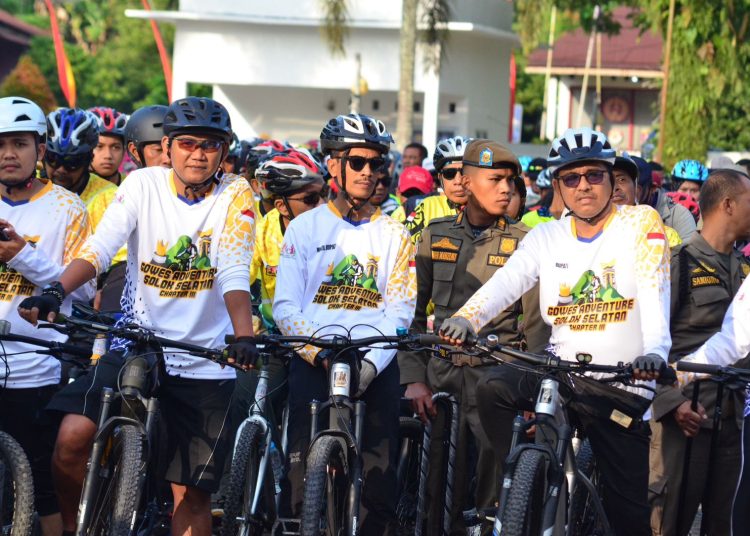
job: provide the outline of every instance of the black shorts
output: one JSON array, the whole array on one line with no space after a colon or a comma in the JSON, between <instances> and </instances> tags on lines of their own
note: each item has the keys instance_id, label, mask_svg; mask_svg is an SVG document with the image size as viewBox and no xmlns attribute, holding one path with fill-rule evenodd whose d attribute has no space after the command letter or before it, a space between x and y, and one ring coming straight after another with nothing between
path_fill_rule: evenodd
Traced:
<instances>
[{"instance_id":1,"label":"black shorts","mask_svg":"<svg viewBox=\"0 0 750 536\"><path fill-rule=\"evenodd\" d=\"M31 466L34 486L36 509L40 516L46 516L59 512L51 471L51 458L57 433L57 427L43 411L48 402L59 388L58 384L33 388L9 389L0 389L0 429L11 435L23 448Z\"/></svg>"},{"instance_id":2,"label":"black shorts","mask_svg":"<svg viewBox=\"0 0 750 536\"><path fill-rule=\"evenodd\" d=\"M195 379L163 375L157 395L160 403L160 422L165 426L160 438L166 438L165 455L165 479L173 483L195 487L210 493L217 492L224 464L230 449L231 436L229 422L229 408L235 381ZM124 362L123 354L117 352L111 352L102 357L93 369L62 389L52 400L46 409L51 411L84 415L96 423L98 419L101 392L104 387L116 388L118 376Z\"/></svg>"}]
</instances>

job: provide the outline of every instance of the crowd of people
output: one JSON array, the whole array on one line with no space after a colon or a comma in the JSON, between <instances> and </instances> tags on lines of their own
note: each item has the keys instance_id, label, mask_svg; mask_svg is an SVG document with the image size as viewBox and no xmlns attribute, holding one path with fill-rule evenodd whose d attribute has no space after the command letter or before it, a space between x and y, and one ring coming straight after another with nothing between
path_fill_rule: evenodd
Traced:
<instances>
[{"instance_id":1,"label":"crowd of people","mask_svg":"<svg viewBox=\"0 0 750 536\"><path fill-rule=\"evenodd\" d=\"M745 533L748 496L734 495L742 477L742 430L747 409L745 385L728 386L719 400L711 382L702 387L696 405L691 402L695 377L682 376L676 385L654 383L679 359L743 365L750 349L747 276L750 272L750 162L681 160L668 175L658 163L615 151L604 134L589 128L569 129L551 143L546 159L517 155L497 141L456 136L438 141L432 157L420 143L409 143L400 155L384 122L362 114L337 115L324 124L319 138L299 145L277 140L238 140L225 107L212 99L193 97L137 109L130 116L109 108L59 109L45 115L37 104L23 97L0 98L0 312L15 333L38 336L36 326L81 301L169 337L209 348L223 347L226 333L236 335L226 355L246 373L181 353L166 353L160 400L168 440L165 475L173 494L172 534L209 535L212 509L221 506L221 484L235 433L252 402L257 381L255 334L265 332L314 337L392 335L400 328L441 334L453 352L404 352L378 347L361 350L356 395L367 403L363 445L364 476L360 533L385 535L394 525L400 400L404 396L423 422L444 420L431 395L448 391L460 404L451 534L465 534L463 510L492 508L497 502L515 415L533 411L539 373L502 366L460 350L470 337L496 335L502 344L572 360L583 351L600 364L632 363L633 380L587 397L590 411L568 408L590 442L600 471L604 509L616 535L686 535L700 506L710 535ZM31 460L41 529L45 536L74 535L80 494L96 426L102 387L114 387L130 346L118 339L85 375L70 380L57 360L24 343L4 342L0 426L18 440ZM330 353L304 345L288 361L271 358L269 392L275 414L290 408L280 514L287 519L300 517L306 452L310 439L309 402L327 398ZM599 410L623 392L654 400L641 418L622 418ZM440 487L428 485L427 533L437 533ZM435 439L429 457L439 461L441 440ZM690 464L689 480L682 482L684 464ZM124 160L137 169L124 176ZM721 408L717 431L711 416Z\"/></svg>"}]
</instances>

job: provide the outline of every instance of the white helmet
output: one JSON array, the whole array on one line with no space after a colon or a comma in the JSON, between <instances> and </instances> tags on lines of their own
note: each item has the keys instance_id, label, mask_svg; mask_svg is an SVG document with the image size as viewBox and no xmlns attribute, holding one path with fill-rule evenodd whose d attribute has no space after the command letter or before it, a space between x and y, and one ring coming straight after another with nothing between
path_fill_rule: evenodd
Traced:
<instances>
[{"instance_id":1,"label":"white helmet","mask_svg":"<svg viewBox=\"0 0 750 536\"><path fill-rule=\"evenodd\" d=\"M457 161L462 160L465 150L472 138L457 136L450 138L442 139L437 144L434 152L433 163L435 169L440 171L445 164L451 161Z\"/></svg>"},{"instance_id":2,"label":"white helmet","mask_svg":"<svg viewBox=\"0 0 750 536\"><path fill-rule=\"evenodd\" d=\"M30 100L23 97L14 96L10 97L0 98L0 133L21 132L35 132L41 137L45 135L47 130L45 114L39 106Z\"/></svg>"}]
</instances>

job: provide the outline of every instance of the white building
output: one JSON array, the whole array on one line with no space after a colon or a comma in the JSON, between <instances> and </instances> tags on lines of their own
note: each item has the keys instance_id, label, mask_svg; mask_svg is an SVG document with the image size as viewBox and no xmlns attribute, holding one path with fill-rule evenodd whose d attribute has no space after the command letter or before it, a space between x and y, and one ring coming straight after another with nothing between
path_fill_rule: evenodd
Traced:
<instances>
[{"instance_id":1,"label":"white building","mask_svg":"<svg viewBox=\"0 0 750 536\"><path fill-rule=\"evenodd\" d=\"M174 23L176 30L173 58L173 100L187 95L189 82L211 84L214 97L230 109L235 129L241 138L262 134L299 143L318 136L325 121L336 114L349 112L350 92L356 76L355 54L361 54L363 76L369 85L369 92L362 98L360 111L383 119L391 130L395 130L397 94L399 83L399 35L402 8L400 0L349 0L349 28L345 57L333 58L320 32L322 14L319 0L180 0L179 11L127 11L128 16ZM507 141L509 116L509 64L511 51L518 39L512 31L513 4L494 0L453 0L445 60L439 76L425 73L418 50L415 77L415 137L431 147L438 136L460 134ZM400 149L408 140L397 140Z\"/></svg>"}]
</instances>

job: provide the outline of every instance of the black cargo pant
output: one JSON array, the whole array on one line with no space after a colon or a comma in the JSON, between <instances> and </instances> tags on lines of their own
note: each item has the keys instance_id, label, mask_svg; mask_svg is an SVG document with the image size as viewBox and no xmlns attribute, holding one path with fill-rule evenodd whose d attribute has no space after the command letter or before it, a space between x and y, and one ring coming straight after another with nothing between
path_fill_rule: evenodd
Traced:
<instances>
[{"instance_id":1,"label":"black cargo pant","mask_svg":"<svg viewBox=\"0 0 750 536\"><path fill-rule=\"evenodd\" d=\"M396 493L396 463L399 439L398 435L400 400L399 369L395 358L371 383L361 398L366 404L362 447L364 474L364 484L360 509L360 530L357 534L379 536L388 534L395 517ZM314 367L298 356L293 356L289 370L288 474L282 485L282 498L281 513L282 517L296 518L300 516L303 499L305 460L310 438L310 417L309 404L312 400L325 401L329 398L328 373L321 367ZM328 421L328 411L319 416L320 428L326 428Z\"/></svg>"},{"instance_id":2,"label":"black cargo pant","mask_svg":"<svg viewBox=\"0 0 750 536\"><path fill-rule=\"evenodd\" d=\"M603 504L609 523L617 536L651 536L650 513L648 502L649 450L649 438L650 432L648 424L640 422L627 429L610 420L588 417L578 414L577 417L590 441L603 487ZM490 439L497 447L499 457L507 455L506 437L518 410L533 411L541 375L507 366L495 367L477 383L477 403L481 422Z\"/></svg>"}]
</instances>

